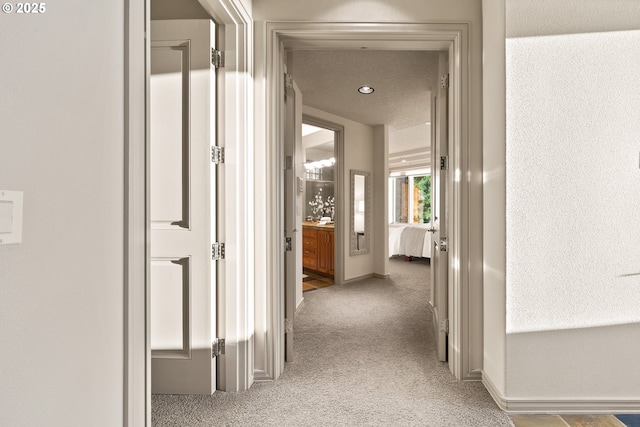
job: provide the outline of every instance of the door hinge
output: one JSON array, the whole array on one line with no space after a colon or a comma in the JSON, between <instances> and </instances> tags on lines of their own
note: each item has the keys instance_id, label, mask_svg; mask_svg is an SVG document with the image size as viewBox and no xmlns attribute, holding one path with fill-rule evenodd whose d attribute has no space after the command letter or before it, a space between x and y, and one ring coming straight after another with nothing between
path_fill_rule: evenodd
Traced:
<instances>
[{"instance_id":1,"label":"door hinge","mask_svg":"<svg viewBox=\"0 0 640 427\"><path fill-rule=\"evenodd\" d=\"M440 83L441 88L444 89L448 89L449 87L449 74L444 74L446 75L441 76Z\"/></svg>"},{"instance_id":2,"label":"door hinge","mask_svg":"<svg viewBox=\"0 0 640 427\"><path fill-rule=\"evenodd\" d=\"M285 237L285 251L287 252L292 251L292 238L290 237Z\"/></svg>"},{"instance_id":3,"label":"door hinge","mask_svg":"<svg viewBox=\"0 0 640 427\"><path fill-rule=\"evenodd\" d=\"M216 338L212 343L212 358L225 354L225 339Z\"/></svg>"},{"instance_id":4,"label":"door hinge","mask_svg":"<svg viewBox=\"0 0 640 427\"><path fill-rule=\"evenodd\" d=\"M293 323L292 319L286 318L285 319L284 325L285 327L285 334L293 332Z\"/></svg>"},{"instance_id":5,"label":"door hinge","mask_svg":"<svg viewBox=\"0 0 640 427\"><path fill-rule=\"evenodd\" d=\"M218 69L219 68L224 67L224 59L223 52L220 51L212 47L211 52L211 62L214 67L214 68Z\"/></svg>"},{"instance_id":6,"label":"door hinge","mask_svg":"<svg viewBox=\"0 0 640 427\"><path fill-rule=\"evenodd\" d=\"M216 146L212 146L211 149L211 161L215 164L217 165L225 163L225 151L224 147Z\"/></svg>"},{"instance_id":7,"label":"door hinge","mask_svg":"<svg viewBox=\"0 0 640 427\"><path fill-rule=\"evenodd\" d=\"M286 89L292 89L293 87L293 76L290 74L285 73L284 76L284 84Z\"/></svg>"},{"instance_id":8,"label":"door hinge","mask_svg":"<svg viewBox=\"0 0 640 427\"><path fill-rule=\"evenodd\" d=\"M212 244L212 260L216 260L216 261L225 259L225 245L226 244L217 242Z\"/></svg>"},{"instance_id":9,"label":"door hinge","mask_svg":"<svg viewBox=\"0 0 640 427\"><path fill-rule=\"evenodd\" d=\"M448 170L449 168L449 157L447 156L441 156L440 159L440 170Z\"/></svg>"},{"instance_id":10,"label":"door hinge","mask_svg":"<svg viewBox=\"0 0 640 427\"><path fill-rule=\"evenodd\" d=\"M444 334L449 334L449 319L447 318L440 321L440 331L446 333Z\"/></svg>"},{"instance_id":11,"label":"door hinge","mask_svg":"<svg viewBox=\"0 0 640 427\"><path fill-rule=\"evenodd\" d=\"M285 170L292 170L293 168L293 157L289 155L288 155L286 156L285 157Z\"/></svg>"}]
</instances>

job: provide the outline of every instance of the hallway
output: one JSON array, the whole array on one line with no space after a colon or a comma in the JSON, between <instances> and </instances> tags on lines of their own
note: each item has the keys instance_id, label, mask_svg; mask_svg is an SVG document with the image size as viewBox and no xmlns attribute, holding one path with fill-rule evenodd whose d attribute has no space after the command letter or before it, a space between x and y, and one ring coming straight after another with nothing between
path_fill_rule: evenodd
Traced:
<instances>
[{"instance_id":1,"label":"hallway","mask_svg":"<svg viewBox=\"0 0 640 427\"><path fill-rule=\"evenodd\" d=\"M255 384L249 391L238 393L217 392L212 396L153 396L153 425L158 427L169 426L266 426L346 426L377 425L482 427L511 426L508 416L500 411L482 385L476 382L459 382L451 375L446 365L438 362L435 353L432 327L427 305L429 290L429 263L425 260L406 262L401 259L391 259L391 279L370 279L346 285L329 287L305 293L305 301L295 320L295 362L287 364L284 373L277 382Z\"/></svg>"}]
</instances>

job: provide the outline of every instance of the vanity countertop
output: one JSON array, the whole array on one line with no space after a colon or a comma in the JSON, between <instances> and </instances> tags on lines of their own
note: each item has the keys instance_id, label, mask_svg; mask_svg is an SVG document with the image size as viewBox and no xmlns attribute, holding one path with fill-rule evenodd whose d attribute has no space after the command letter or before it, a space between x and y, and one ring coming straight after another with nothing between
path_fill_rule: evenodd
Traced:
<instances>
[{"instance_id":1,"label":"vanity countertop","mask_svg":"<svg viewBox=\"0 0 640 427\"><path fill-rule=\"evenodd\" d=\"M320 230L334 230L334 225L336 224L329 224L321 225L317 222L310 222L306 221L302 223L303 227L304 228Z\"/></svg>"}]
</instances>

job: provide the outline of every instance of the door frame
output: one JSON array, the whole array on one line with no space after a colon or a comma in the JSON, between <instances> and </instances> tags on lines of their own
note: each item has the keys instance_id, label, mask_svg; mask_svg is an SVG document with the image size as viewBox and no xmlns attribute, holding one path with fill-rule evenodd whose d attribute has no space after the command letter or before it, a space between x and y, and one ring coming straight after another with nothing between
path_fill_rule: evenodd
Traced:
<instances>
[{"instance_id":1,"label":"door frame","mask_svg":"<svg viewBox=\"0 0 640 427\"><path fill-rule=\"evenodd\" d=\"M344 205L342 196L344 191L344 126L333 122L316 117L310 114L305 113L303 108L303 123L326 129L334 132L334 154L336 161L334 168L334 196L336 201L335 207L334 218L343 218ZM344 245L335 242L344 242L345 230L345 226L344 221L339 221L334 228L335 237L334 242L334 285L341 285L344 281Z\"/></svg>"},{"instance_id":2,"label":"door frame","mask_svg":"<svg viewBox=\"0 0 640 427\"><path fill-rule=\"evenodd\" d=\"M267 255L266 282L256 284L256 295L263 294L265 299L256 298L256 306L267 305L265 319L256 318L256 329L264 332L263 344L256 348L256 363L264 367L257 379L277 379L284 370L284 310L282 269L284 248L282 214L281 171L284 166L280 155L282 148L281 112L279 106L283 83L279 71L283 48L326 49L359 48L365 39L369 48L408 50L430 49L439 50L452 48L454 58L449 58L453 74L450 79L452 108L451 127L450 168L455 175L451 190L452 210L449 219L449 236L451 261L449 267L449 306L451 353L448 367L457 379L481 380L480 368L471 368L473 360L482 359L482 328L482 299L470 300L470 282L481 289L482 275L476 267L483 257L470 242L470 211L481 212L481 206L471 206L470 187L481 188L472 179L481 172L476 163L470 161L470 78L469 23L425 23L419 24L371 23L282 22L272 21L256 23L256 46L265 51L256 50L256 81L266 82L256 93L256 135L263 134L265 151L267 186L266 200L271 201L267 206Z\"/></svg>"},{"instance_id":3,"label":"door frame","mask_svg":"<svg viewBox=\"0 0 640 427\"><path fill-rule=\"evenodd\" d=\"M240 0L197 0L219 26L218 47L225 52L225 65L218 74L218 144L227 146L223 188L224 206L218 236L228 242L223 277L219 273L218 300L218 335L226 340L226 355L218 363L218 389L230 391L247 390L253 382L253 317L254 303L253 294L254 252L251 238L254 234L254 202L252 191L254 182L253 111L253 21ZM125 0L124 43L124 159L125 227L123 239L124 252L123 361L123 426L151 426L151 419L149 315L149 245L150 223L148 214L149 150L149 76L150 38L145 37L150 24L150 0Z\"/></svg>"}]
</instances>

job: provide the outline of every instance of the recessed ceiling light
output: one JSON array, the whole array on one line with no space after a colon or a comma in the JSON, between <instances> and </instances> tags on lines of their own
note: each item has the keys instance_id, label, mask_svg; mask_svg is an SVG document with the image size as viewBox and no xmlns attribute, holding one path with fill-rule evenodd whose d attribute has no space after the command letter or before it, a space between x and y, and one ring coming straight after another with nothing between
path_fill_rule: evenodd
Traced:
<instances>
[{"instance_id":1,"label":"recessed ceiling light","mask_svg":"<svg viewBox=\"0 0 640 427\"><path fill-rule=\"evenodd\" d=\"M362 87L358 88L358 92L362 94L370 94L374 92L374 88L369 86L360 86Z\"/></svg>"}]
</instances>

